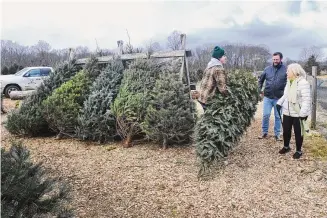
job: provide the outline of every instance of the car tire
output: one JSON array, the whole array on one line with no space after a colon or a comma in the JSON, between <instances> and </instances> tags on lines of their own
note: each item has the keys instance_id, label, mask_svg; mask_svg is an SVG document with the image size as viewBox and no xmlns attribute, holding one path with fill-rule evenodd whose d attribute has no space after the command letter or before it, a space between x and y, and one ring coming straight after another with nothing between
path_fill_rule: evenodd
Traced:
<instances>
[{"instance_id":1,"label":"car tire","mask_svg":"<svg viewBox=\"0 0 327 218\"><path fill-rule=\"evenodd\" d=\"M20 87L16 85L8 85L5 89L4 93L7 98L11 98L10 97L9 93L12 91L21 91Z\"/></svg>"}]
</instances>

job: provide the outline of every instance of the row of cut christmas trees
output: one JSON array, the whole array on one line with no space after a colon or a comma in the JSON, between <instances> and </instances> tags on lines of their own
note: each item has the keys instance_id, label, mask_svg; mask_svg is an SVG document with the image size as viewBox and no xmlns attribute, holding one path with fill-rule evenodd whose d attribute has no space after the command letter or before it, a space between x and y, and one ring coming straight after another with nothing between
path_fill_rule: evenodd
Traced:
<instances>
[{"instance_id":1,"label":"row of cut christmas trees","mask_svg":"<svg viewBox=\"0 0 327 218\"><path fill-rule=\"evenodd\" d=\"M40 136L51 133L57 133L59 137L65 135L86 140L94 140L102 143L119 137L125 139L124 144L129 147L134 139L148 139L160 143L165 147L170 143L178 144L189 142L193 132L195 121L191 102L188 91L179 79L179 65L172 62L159 62L151 59L147 60L140 59L133 62L125 69L121 60L117 59L109 62L105 67L98 66L96 58L92 58L83 68L75 64L75 61L59 66L37 90L35 94L24 100L19 109L12 111L8 116L6 127L12 134L35 136Z\"/></svg>"},{"instance_id":2,"label":"row of cut christmas trees","mask_svg":"<svg viewBox=\"0 0 327 218\"><path fill-rule=\"evenodd\" d=\"M101 68L97 63L96 58L92 58L83 69L72 62L60 66L37 90L35 94L29 97L22 103L20 108L11 112L8 116L6 127L13 134L36 136L53 133L75 137L85 140L104 142L114 139L118 136L124 140L124 146L130 146L137 139L147 139L159 143L165 147L171 143L180 144L190 142L194 133L196 152L201 162L200 174L204 172L215 162L227 156L230 150L234 148L250 124L254 116L259 98L257 80L251 73L240 70L229 72L227 78L228 95L224 97L218 93L208 100L208 108L197 122L193 113L194 103L190 100L188 91L179 79L178 73L180 69L180 65L173 61L161 63L153 59L145 60L137 60L124 67L121 60L114 60L108 63L107 67Z\"/></svg>"}]
</instances>

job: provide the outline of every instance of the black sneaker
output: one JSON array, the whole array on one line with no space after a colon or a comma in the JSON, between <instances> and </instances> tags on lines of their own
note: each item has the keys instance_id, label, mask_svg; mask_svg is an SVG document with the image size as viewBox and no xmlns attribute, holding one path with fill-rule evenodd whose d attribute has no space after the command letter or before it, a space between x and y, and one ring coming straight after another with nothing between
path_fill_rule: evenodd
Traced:
<instances>
[{"instance_id":1,"label":"black sneaker","mask_svg":"<svg viewBox=\"0 0 327 218\"><path fill-rule=\"evenodd\" d=\"M291 150L290 147L283 147L279 152L279 154L284 154L290 151Z\"/></svg>"},{"instance_id":2,"label":"black sneaker","mask_svg":"<svg viewBox=\"0 0 327 218\"><path fill-rule=\"evenodd\" d=\"M258 139L264 139L268 138L268 137L267 133L262 134L264 135L258 137Z\"/></svg>"},{"instance_id":3,"label":"black sneaker","mask_svg":"<svg viewBox=\"0 0 327 218\"><path fill-rule=\"evenodd\" d=\"M296 151L293 155L293 159L298 159L302 156L302 152Z\"/></svg>"},{"instance_id":4,"label":"black sneaker","mask_svg":"<svg viewBox=\"0 0 327 218\"><path fill-rule=\"evenodd\" d=\"M276 141L283 141L283 139L279 136L275 136Z\"/></svg>"}]
</instances>

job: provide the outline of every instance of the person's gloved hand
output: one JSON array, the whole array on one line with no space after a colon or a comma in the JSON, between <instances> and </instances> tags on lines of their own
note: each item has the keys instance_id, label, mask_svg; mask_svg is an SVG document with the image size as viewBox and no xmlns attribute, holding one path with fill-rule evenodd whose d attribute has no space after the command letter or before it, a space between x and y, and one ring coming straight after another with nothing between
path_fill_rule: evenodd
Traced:
<instances>
[{"instance_id":1,"label":"person's gloved hand","mask_svg":"<svg viewBox=\"0 0 327 218\"><path fill-rule=\"evenodd\" d=\"M198 91L194 90L193 91L192 89L191 94L192 99L198 99L200 95L200 93Z\"/></svg>"},{"instance_id":2,"label":"person's gloved hand","mask_svg":"<svg viewBox=\"0 0 327 218\"><path fill-rule=\"evenodd\" d=\"M300 120L307 120L308 116L304 117L300 117Z\"/></svg>"},{"instance_id":3,"label":"person's gloved hand","mask_svg":"<svg viewBox=\"0 0 327 218\"><path fill-rule=\"evenodd\" d=\"M225 97L228 95L228 90L224 90L224 91L220 93Z\"/></svg>"},{"instance_id":4,"label":"person's gloved hand","mask_svg":"<svg viewBox=\"0 0 327 218\"><path fill-rule=\"evenodd\" d=\"M276 107L278 111L281 111L282 107L281 105L277 104L276 103Z\"/></svg>"}]
</instances>

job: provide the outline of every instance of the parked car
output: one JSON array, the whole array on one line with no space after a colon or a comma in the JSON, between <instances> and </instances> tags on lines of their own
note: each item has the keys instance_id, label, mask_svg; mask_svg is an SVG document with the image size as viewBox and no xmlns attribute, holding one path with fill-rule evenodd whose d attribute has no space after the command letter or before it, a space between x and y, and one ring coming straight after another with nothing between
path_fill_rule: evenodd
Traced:
<instances>
[{"instance_id":1,"label":"parked car","mask_svg":"<svg viewBox=\"0 0 327 218\"><path fill-rule=\"evenodd\" d=\"M10 75L0 75L1 93L2 94L3 94L7 97L9 97L9 93L12 91L20 91L35 90L43 81L43 80L49 76L49 73L54 71L52 67L26 67L14 74Z\"/></svg>"}]
</instances>

